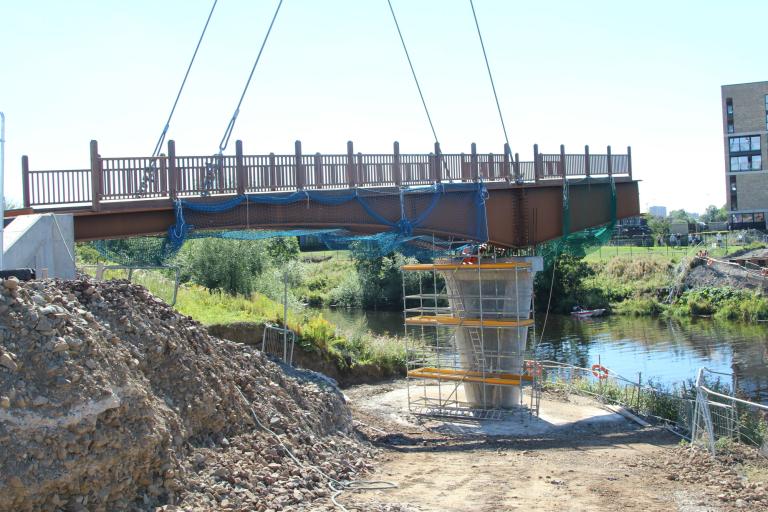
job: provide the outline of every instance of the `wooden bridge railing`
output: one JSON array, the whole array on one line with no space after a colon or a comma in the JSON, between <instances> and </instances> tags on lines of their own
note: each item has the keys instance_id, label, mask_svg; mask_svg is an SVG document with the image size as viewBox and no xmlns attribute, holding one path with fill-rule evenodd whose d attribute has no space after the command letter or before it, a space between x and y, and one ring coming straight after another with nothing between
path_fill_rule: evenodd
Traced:
<instances>
[{"instance_id":1,"label":"wooden bridge railing","mask_svg":"<svg viewBox=\"0 0 768 512\"><path fill-rule=\"evenodd\" d=\"M566 154L563 145L557 154L542 154L534 144L534 161L520 161L518 154L506 150L500 154L478 154L474 143L469 154L443 154L437 144L434 152L427 154L402 154L396 141L391 154L371 154L355 153L351 141L347 146L347 154L303 154L300 141L296 142L294 155L244 155L242 141L237 141L235 155L211 156L177 156L174 141L169 141L167 154L156 158L146 157L105 158L99 155L97 141L91 141L91 169L59 170L30 170L28 156L22 157L24 208L88 205L97 210L105 203L204 196L314 189L342 189L358 187L401 186L430 184L440 182L470 182L479 181L530 184L547 183L568 178L608 176L632 176L631 148L627 147L627 154L613 155L609 146L606 154L591 154L587 145L583 154Z\"/></svg>"}]
</instances>

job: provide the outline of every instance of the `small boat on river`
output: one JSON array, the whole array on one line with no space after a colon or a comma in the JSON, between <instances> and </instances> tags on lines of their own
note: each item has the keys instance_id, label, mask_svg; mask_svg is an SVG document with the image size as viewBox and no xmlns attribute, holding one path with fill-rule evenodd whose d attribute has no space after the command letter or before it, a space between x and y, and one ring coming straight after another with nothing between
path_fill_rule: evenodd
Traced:
<instances>
[{"instance_id":1,"label":"small boat on river","mask_svg":"<svg viewBox=\"0 0 768 512\"><path fill-rule=\"evenodd\" d=\"M578 318L589 318L602 316L605 313L606 309L593 309L589 310L580 308L581 307L576 307L571 313L572 316Z\"/></svg>"}]
</instances>

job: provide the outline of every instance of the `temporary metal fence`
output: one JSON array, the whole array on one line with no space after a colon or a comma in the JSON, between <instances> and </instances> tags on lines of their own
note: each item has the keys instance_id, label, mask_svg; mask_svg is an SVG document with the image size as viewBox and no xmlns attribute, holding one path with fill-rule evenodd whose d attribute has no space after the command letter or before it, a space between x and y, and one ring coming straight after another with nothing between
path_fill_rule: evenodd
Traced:
<instances>
[{"instance_id":1,"label":"temporary metal fence","mask_svg":"<svg viewBox=\"0 0 768 512\"><path fill-rule=\"evenodd\" d=\"M180 281L180 272L178 267L156 266L131 266L95 264L97 265L81 265L77 267L78 271L85 274L99 281L112 280L124 280L144 286L154 295L162 299L173 307L176 303Z\"/></svg>"},{"instance_id":2,"label":"temporary metal fence","mask_svg":"<svg viewBox=\"0 0 768 512\"><path fill-rule=\"evenodd\" d=\"M735 383L732 374L702 368L697 372L695 408L691 430L692 447L698 446L707 448L712 455L732 442L740 442L759 448L761 454L768 455L768 406L746 400L711 388L717 387L723 376Z\"/></svg>"},{"instance_id":3,"label":"temporary metal fence","mask_svg":"<svg viewBox=\"0 0 768 512\"><path fill-rule=\"evenodd\" d=\"M262 352L281 359L288 364L293 365L292 361L296 338L295 332L290 329L281 327L278 325L267 323L264 327L261 348Z\"/></svg>"},{"instance_id":4,"label":"temporary metal fence","mask_svg":"<svg viewBox=\"0 0 768 512\"><path fill-rule=\"evenodd\" d=\"M683 384L671 390L660 389L649 382L643 384L642 373L638 373L636 380L624 377L602 364L599 357L598 362L589 368L548 360L540 361L543 369L543 380L546 387L552 386L562 388L571 393L593 396L602 402L619 405L645 418L668 426L675 432L687 438L694 412L694 393L692 389Z\"/></svg>"},{"instance_id":5,"label":"temporary metal fence","mask_svg":"<svg viewBox=\"0 0 768 512\"><path fill-rule=\"evenodd\" d=\"M563 388L572 393L593 396L602 402L620 405L646 419L665 425L678 435L691 441L692 446L704 447L713 454L732 443L738 442L759 448L762 455L768 456L768 406L734 396L734 392L739 386L732 374L714 371L704 368L699 370L694 383L681 385L671 390L660 389L649 384L643 385L641 373L635 381L621 376L599 363L599 358L598 363L588 368L547 360L541 361L545 388L551 386Z\"/></svg>"}]
</instances>

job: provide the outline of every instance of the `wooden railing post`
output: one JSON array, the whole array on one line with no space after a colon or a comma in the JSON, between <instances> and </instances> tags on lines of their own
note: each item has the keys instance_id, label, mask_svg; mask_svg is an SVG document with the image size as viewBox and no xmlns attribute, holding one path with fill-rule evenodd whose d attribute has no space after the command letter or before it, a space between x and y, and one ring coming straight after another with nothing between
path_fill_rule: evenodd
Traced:
<instances>
[{"instance_id":1,"label":"wooden railing post","mask_svg":"<svg viewBox=\"0 0 768 512\"><path fill-rule=\"evenodd\" d=\"M509 144L505 142L504 146L503 161L503 168L504 170L503 175L507 182L513 181L513 171L510 164L510 160L511 152Z\"/></svg>"},{"instance_id":2,"label":"wooden railing post","mask_svg":"<svg viewBox=\"0 0 768 512\"><path fill-rule=\"evenodd\" d=\"M515 153L514 156L514 169L515 181L521 183L522 183L524 179L521 173L520 166L519 153Z\"/></svg>"},{"instance_id":3,"label":"wooden railing post","mask_svg":"<svg viewBox=\"0 0 768 512\"><path fill-rule=\"evenodd\" d=\"M176 201L180 185L179 174L176 161L176 155L175 140L168 140L167 146L168 148L168 163L169 185L169 196L172 201Z\"/></svg>"},{"instance_id":4,"label":"wooden railing post","mask_svg":"<svg viewBox=\"0 0 768 512\"><path fill-rule=\"evenodd\" d=\"M91 189L92 195L92 208L95 212L100 210L100 201L102 193L102 179L100 155L98 153L98 144L96 140L91 140L90 145L91 177L92 185Z\"/></svg>"},{"instance_id":5,"label":"wooden railing post","mask_svg":"<svg viewBox=\"0 0 768 512\"><path fill-rule=\"evenodd\" d=\"M314 156L315 179L315 186L319 189L323 187L323 181L322 156L318 151Z\"/></svg>"},{"instance_id":6,"label":"wooden railing post","mask_svg":"<svg viewBox=\"0 0 768 512\"><path fill-rule=\"evenodd\" d=\"M627 162L629 178L631 179L632 177L632 161L631 148L629 145L627 148Z\"/></svg>"},{"instance_id":7,"label":"wooden railing post","mask_svg":"<svg viewBox=\"0 0 768 512\"><path fill-rule=\"evenodd\" d=\"M607 165L608 175L612 177L613 171L612 159L611 152L611 145L607 146Z\"/></svg>"},{"instance_id":8,"label":"wooden railing post","mask_svg":"<svg viewBox=\"0 0 768 512\"><path fill-rule=\"evenodd\" d=\"M295 144L295 180L296 186L298 190L303 190L305 187L306 177L302 167L302 154L301 141L296 139Z\"/></svg>"},{"instance_id":9,"label":"wooden railing post","mask_svg":"<svg viewBox=\"0 0 768 512\"><path fill-rule=\"evenodd\" d=\"M541 163L539 155L538 144L534 144L534 183L538 183L540 178L541 172Z\"/></svg>"},{"instance_id":10,"label":"wooden railing post","mask_svg":"<svg viewBox=\"0 0 768 512\"><path fill-rule=\"evenodd\" d=\"M29 163L28 156L24 155L22 158L22 181L23 203L23 208L30 208L29 179Z\"/></svg>"},{"instance_id":11,"label":"wooden railing post","mask_svg":"<svg viewBox=\"0 0 768 512\"><path fill-rule=\"evenodd\" d=\"M276 190L277 186L277 172L275 154L270 152L269 157L269 179L270 183L269 184L272 191Z\"/></svg>"},{"instance_id":12,"label":"wooden railing post","mask_svg":"<svg viewBox=\"0 0 768 512\"><path fill-rule=\"evenodd\" d=\"M356 187L354 158L353 143L352 141L347 141L347 183L350 188Z\"/></svg>"},{"instance_id":13,"label":"wooden railing post","mask_svg":"<svg viewBox=\"0 0 768 512\"><path fill-rule=\"evenodd\" d=\"M472 179L475 181L479 181L480 176L479 175L479 167L477 153L477 148L476 143L473 142L471 145L471 167Z\"/></svg>"},{"instance_id":14,"label":"wooden railing post","mask_svg":"<svg viewBox=\"0 0 768 512\"><path fill-rule=\"evenodd\" d=\"M244 164L243 149L243 144L241 140L237 140L235 145L236 149L236 171L237 195L245 195L248 185L248 175Z\"/></svg>"},{"instance_id":15,"label":"wooden railing post","mask_svg":"<svg viewBox=\"0 0 768 512\"><path fill-rule=\"evenodd\" d=\"M488 175L486 179L491 180L496 178L495 171L495 158L493 153L489 153L488 156Z\"/></svg>"},{"instance_id":16,"label":"wooden railing post","mask_svg":"<svg viewBox=\"0 0 768 512\"><path fill-rule=\"evenodd\" d=\"M561 175L565 180L566 176L566 161L565 149L563 144L561 144L560 147L560 169Z\"/></svg>"},{"instance_id":17,"label":"wooden railing post","mask_svg":"<svg viewBox=\"0 0 768 512\"><path fill-rule=\"evenodd\" d=\"M442 159L439 142L435 142L434 146L435 156L433 160L433 166L431 179L433 183L439 183L443 180L441 179L442 171Z\"/></svg>"},{"instance_id":18,"label":"wooden railing post","mask_svg":"<svg viewBox=\"0 0 768 512\"><path fill-rule=\"evenodd\" d=\"M362 185L366 183L366 181L363 170L363 156L361 152L358 151L355 166L355 178L357 184Z\"/></svg>"},{"instance_id":19,"label":"wooden railing post","mask_svg":"<svg viewBox=\"0 0 768 512\"><path fill-rule=\"evenodd\" d=\"M590 177L590 161L589 146L585 144L585 159L584 163L585 175L586 177Z\"/></svg>"},{"instance_id":20,"label":"wooden railing post","mask_svg":"<svg viewBox=\"0 0 768 512\"><path fill-rule=\"evenodd\" d=\"M396 186L399 187L402 185L402 175L401 162L399 142L395 141L393 145L393 179Z\"/></svg>"}]
</instances>

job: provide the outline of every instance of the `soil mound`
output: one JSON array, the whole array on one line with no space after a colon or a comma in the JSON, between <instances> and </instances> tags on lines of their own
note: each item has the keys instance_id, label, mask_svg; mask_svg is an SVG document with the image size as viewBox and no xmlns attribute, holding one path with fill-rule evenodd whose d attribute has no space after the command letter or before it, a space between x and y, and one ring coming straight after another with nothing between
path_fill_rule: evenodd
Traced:
<instances>
[{"instance_id":1,"label":"soil mound","mask_svg":"<svg viewBox=\"0 0 768 512\"><path fill-rule=\"evenodd\" d=\"M338 390L293 370L289 376L255 349L211 337L200 324L180 314L143 288L123 281L43 281L20 283L14 277L0 284L0 476L0 510L152 510L157 507L211 510L280 510L286 507L317 509L311 502L328 495L327 481L308 465L319 467L324 474L342 481L367 468L370 450L344 434L350 431L351 416ZM301 464L288 457L283 445L292 451Z\"/></svg>"}]
</instances>

